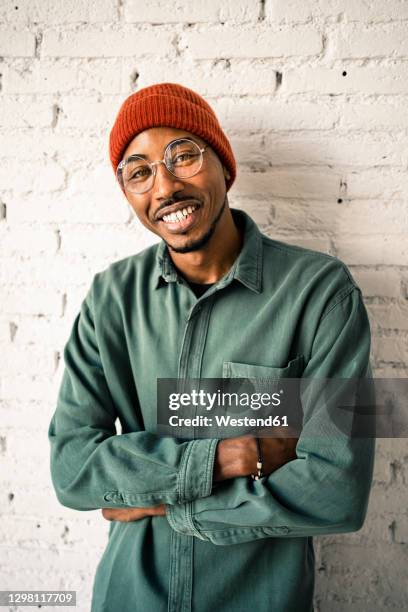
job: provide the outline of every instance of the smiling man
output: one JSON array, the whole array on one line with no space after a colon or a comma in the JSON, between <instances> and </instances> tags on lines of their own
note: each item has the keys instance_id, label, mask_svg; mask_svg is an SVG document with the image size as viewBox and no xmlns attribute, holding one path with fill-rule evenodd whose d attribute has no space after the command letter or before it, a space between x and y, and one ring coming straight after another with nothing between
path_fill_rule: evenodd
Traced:
<instances>
[{"instance_id":1,"label":"smiling man","mask_svg":"<svg viewBox=\"0 0 408 612\"><path fill-rule=\"evenodd\" d=\"M339 431L328 417L326 398L309 387L302 397L303 424L300 437L252 437L186 439L156 435L157 378L260 378L272 381L282 378L370 378L370 330L361 292L344 264L331 256L278 242L262 234L248 213L230 208L227 194L237 175L233 151L211 107L200 95L180 85L165 82L142 89L123 101L110 135L110 158L120 188L141 223L161 239L159 243L96 274L78 315L64 351L65 367L57 404L49 429L52 480L60 503L77 510L99 510L111 522L108 543L97 570L93 588L92 612L140 611L171 612L245 612L253 608L261 612L310 612L313 607L314 569L313 535L356 531L364 522L372 477L374 446L372 438L354 438ZM119 419L121 434L116 433L115 420Z\"/></svg>"}]
</instances>

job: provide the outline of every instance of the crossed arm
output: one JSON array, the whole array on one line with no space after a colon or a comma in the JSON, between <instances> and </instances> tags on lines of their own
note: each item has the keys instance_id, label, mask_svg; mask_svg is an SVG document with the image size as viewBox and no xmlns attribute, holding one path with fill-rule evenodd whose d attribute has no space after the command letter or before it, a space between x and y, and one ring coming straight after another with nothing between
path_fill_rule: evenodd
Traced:
<instances>
[{"instance_id":1,"label":"crossed arm","mask_svg":"<svg viewBox=\"0 0 408 612\"><path fill-rule=\"evenodd\" d=\"M299 439L262 438L263 449L270 459L265 478L255 482L245 477L254 472L256 461L255 439L245 437L226 440L203 439L184 442L175 439L160 438L142 429L117 436L115 428L116 412L101 364L92 313L92 303L85 302L64 353L66 365L57 408L49 428L51 448L51 472L58 499L63 505L79 510L103 509L104 517L113 520L138 520L144 516L165 515L174 530L222 545L281 535L298 537L352 531L360 528L365 516L371 483L374 453L374 440L360 440L338 435L328 416L324 398L307 391L302 398L304 425ZM370 336L367 315L358 289L352 286L337 297L321 321L314 338L312 352L305 369L303 377L339 378L369 377Z\"/></svg>"},{"instance_id":2,"label":"crossed arm","mask_svg":"<svg viewBox=\"0 0 408 612\"><path fill-rule=\"evenodd\" d=\"M213 477L214 483L238 477L250 476L254 472L257 459L257 452L255 438L248 436L235 437L218 441L215 457ZM263 454L263 474L268 475L289 461L296 459L296 445L298 438L261 438ZM102 514L105 519L112 521L129 522L139 520L148 516L166 516L166 504L143 508L139 507L129 508L102 508Z\"/></svg>"}]
</instances>

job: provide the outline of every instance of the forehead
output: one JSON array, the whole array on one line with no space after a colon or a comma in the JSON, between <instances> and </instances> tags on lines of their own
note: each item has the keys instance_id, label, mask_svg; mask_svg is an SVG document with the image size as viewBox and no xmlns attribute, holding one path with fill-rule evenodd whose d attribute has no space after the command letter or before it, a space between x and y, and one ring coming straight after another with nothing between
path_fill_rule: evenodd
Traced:
<instances>
[{"instance_id":1,"label":"forehead","mask_svg":"<svg viewBox=\"0 0 408 612\"><path fill-rule=\"evenodd\" d=\"M189 138L203 147L206 143L200 137L185 130L168 127L155 127L147 129L135 136L127 146L123 154L123 159L133 154L142 154L148 156L161 156L169 142L178 138Z\"/></svg>"}]
</instances>

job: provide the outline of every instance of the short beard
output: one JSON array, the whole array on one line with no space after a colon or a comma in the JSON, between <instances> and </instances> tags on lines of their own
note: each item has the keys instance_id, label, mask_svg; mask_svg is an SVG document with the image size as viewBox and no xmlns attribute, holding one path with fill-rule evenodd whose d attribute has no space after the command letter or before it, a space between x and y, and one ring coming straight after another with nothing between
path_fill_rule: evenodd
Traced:
<instances>
[{"instance_id":1,"label":"short beard","mask_svg":"<svg viewBox=\"0 0 408 612\"><path fill-rule=\"evenodd\" d=\"M210 239L214 233L217 225L222 215L226 205L227 197L225 197L223 204L218 214L212 223L208 231L201 238L194 242L183 247L174 247L167 242L166 243L169 248L173 251L180 254L196 251L200 249L207 244Z\"/></svg>"}]
</instances>

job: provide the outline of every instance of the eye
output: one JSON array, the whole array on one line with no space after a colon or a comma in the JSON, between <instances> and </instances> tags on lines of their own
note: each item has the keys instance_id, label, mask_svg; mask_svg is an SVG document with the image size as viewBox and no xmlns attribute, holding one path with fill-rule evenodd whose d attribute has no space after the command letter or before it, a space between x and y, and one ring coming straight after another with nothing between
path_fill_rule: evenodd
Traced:
<instances>
[{"instance_id":1,"label":"eye","mask_svg":"<svg viewBox=\"0 0 408 612\"><path fill-rule=\"evenodd\" d=\"M172 158L172 163L175 164L187 164L195 160L199 154L198 154L194 152L185 152L177 154Z\"/></svg>"},{"instance_id":2,"label":"eye","mask_svg":"<svg viewBox=\"0 0 408 612\"><path fill-rule=\"evenodd\" d=\"M151 170L149 166L140 166L140 167L132 171L129 175L129 180L142 180L142 179L150 176L151 172Z\"/></svg>"}]
</instances>

